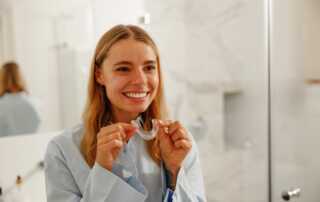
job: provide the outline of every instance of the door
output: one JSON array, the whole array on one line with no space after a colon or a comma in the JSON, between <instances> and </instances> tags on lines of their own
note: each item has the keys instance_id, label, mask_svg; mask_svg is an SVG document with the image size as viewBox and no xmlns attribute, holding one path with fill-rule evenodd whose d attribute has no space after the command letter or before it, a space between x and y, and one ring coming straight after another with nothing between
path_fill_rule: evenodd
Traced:
<instances>
[{"instance_id":1,"label":"door","mask_svg":"<svg viewBox=\"0 0 320 202\"><path fill-rule=\"evenodd\" d=\"M316 0L280 0L282 1L271 0L271 60L270 66L271 114L271 169L272 182L271 180L273 202L284 201L292 201L315 202L320 200L319 186L320 184L320 159L316 156L320 151L319 132L320 134L320 70L320 1Z\"/></svg>"}]
</instances>

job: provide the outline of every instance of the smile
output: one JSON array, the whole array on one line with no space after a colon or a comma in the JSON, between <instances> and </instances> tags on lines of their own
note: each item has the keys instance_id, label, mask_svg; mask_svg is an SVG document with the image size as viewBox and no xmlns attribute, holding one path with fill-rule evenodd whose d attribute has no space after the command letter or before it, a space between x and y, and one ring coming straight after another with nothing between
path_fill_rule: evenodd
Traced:
<instances>
[{"instance_id":1,"label":"smile","mask_svg":"<svg viewBox=\"0 0 320 202\"><path fill-rule=\"evenodd\" d=\"M146 97L149 93L150 92L128 92L123 94L126 95L124 96L131 98L142 98Z\"/></svg>"}]
</instances>

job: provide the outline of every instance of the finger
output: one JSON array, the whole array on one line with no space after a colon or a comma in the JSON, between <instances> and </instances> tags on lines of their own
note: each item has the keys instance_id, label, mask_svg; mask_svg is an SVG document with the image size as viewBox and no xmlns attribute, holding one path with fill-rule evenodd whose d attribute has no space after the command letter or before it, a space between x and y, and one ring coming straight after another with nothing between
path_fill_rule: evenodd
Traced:
<instances>
[{"instance_id":1,"label":"finger","mask_svg":"<svg viewBox=\"0 0 320 202\"><path fill-rule=\"evenodd\" d=\"M158 124L159 129L162 129L160 128L164 129L164 132L167 133L168 133L168 127L174 122L171 120L156 120L157 126Z\"/></svg>"},{"instance_id":2,"label":"finger","mask_svg":"<svg viewBox=\"0 0 320 202\"><path fill-rule=\"evenodd\" d=\"M171 135L171 139L174 141L178 140L179 139L185 139L189 140L188 136L187 135L185 130L181 128L178 128L180 129L176 129L178 130L176 131Z\"/></svg>"},{"instance_id":3,"label":"finger","mask_svg":"<svg viewBox=\"0 0 320 202\"><path fill-rule=\"evenodd\" d=\"M159 141L159 142L167 144L169 140L171 142L170 138L167 134L166 128L164 127L162 127L158 129L158 133L157 138Z\"/></svg>"},{"instance_id":4,"label":"finger","mask_svg":"<svg viewBox=\"0 0 320 202\"><path fill-rule=\"evenodd\" d=\"M112 139L117 139L121 141L123 141L123 137L121 133L119 132L115 132L110 134L109 135L103 136L101 136L97 141L98 145L100 144L109 143L107 142L114 140Z\"/></svg>"},{"instance_id":5,"label":"finger","mask_svg":"<svg viewBox=\"0 0 320 202\"><path fill-rule=\"evenodd\" d=\"M178 131L177 131L171 135L171 139L174 141L181 139L186 139L186 135L185 135L183 130L182 129L178 129Z\"/></svg>"},{"instance_id":6,"label":"finger","mask_svg":"<svg viewBox=\"0 0 320 202\"><path fill-rule=\"evenodd\" d=\"M192 145L193 144L189 141L185 139L180 139L182 140L179 140L175 142L174 143L174 144L176 148L191 149Z\"/></svg>"},{"instance_id":7,"label":"finger","mask_svg":"<svg viewBox=\"0 0 320 202\"><path fill-rule=\"evenodd\" d=\"M137 127L132 124L120 122L118 123L116 124L118 124L118 128L121 127L126 133L129 132L136 131L137 129Z\"/></svg>"},{"instance_id":8,"label":"finger","mask_svg":"<svg viewBox=\"0 0 320 202\"><path fill-rule=\"evenodd\" d=\"M169 125L169 129L168 133L172 134L173 133L180 128L182 128L182 126L180 122L178 121L177 121L173 122L173 123Z\"/></svg>"},{"instance_id":9,"label":"finger","mask_svg":"<svg viewBox=\"0 0 320 202\"><path fill-rule=\"evenodd\" d=\"M169 129L168 129L171 123L172 125L173 121L171 120L159 120L157 121L158 125L158 128L161 129L161 128L164 129L164 133L167 134L168 134Z\"/></svg>"},{"instance_id":10,"label":"finger","mask_svg":"<svg viewBox=\"0 0 320 202\"><path fill-rule=\"evenodd\" d=\"M114 126L110 125L105 127L100 128L100 129L97 135L97 139L100 139L105 136L108 136L113 133L118 132L118 131Z\"/></svg>"},{"instance_id":11,"label":"finger","mask_svg":"<svg viewBox=\"0 0 320 202\"><path fill-rule=\"evenodd\" d=\"M137 130L137 129L134 125L126 123L120 122L119 122L113 126L115 130L120 131L120 132L122 135L123 139L127 142L128 142L130 138L134 135Z\"/></svg>"},{"instance_id":12,"label":"finger","mask_svg":"<svg viewBox=\"0 0 320 202\"><path fill-rule=\"evenodd\" d=\"M109 151L114 152L116 150L118 152L121 150L124 145L123 141L120 141L116 139L113 140L106 144L106 148L107 147Z\"/></svg>"},{"instance_id":13,"label":"finger","mask_svg":"<svg viewBox=\"0 0 320 202\"><path fill-rule=\"evenodd\" d=\"M126 123L118 122L120 123L113 124L106 127L101 128L99 132L100 133L99 137L100 136L111 133L116 132L121 132L123 136L123 139L128 139L127 136L131 137L132 135L137 129L136 127L130 124Z\"/></svg>"},{"instance_id":14,"label":"finger","mask_svg":"<svg viewBox=\"0 0 320 202\"><path fill-rule=\"evenodd\" d=\"M163 135L165 135L166 134L164 128L165 127L159 127L158 132L157 138L158 137L161 139Z\"/></svg>"},{"instance_id":15,"label":"finger","mask_svg":"<svg viewBox=\"0 0 320 202\"><path fill-rule=\"evenodd\" d=\"M130 138L134 135L137 130L137 129L134 125L126 123L118 122L120 123L116 123L118 124L118 128L121 132L123 135L124 139L128 142Z\"/></svg>"},{"instance_id":16,"label":"finger","mask_svg":"<svg viewBox=\"0 0 320 202\"><path fill-rule=\"evenodd\" d=\"M106 143L102 144L99 145L99 149L102 150L100 149L104 149L108 151L112 151L114 149L118 149L116 148L120 149L122 148L124 144L123 141L121 141L117 139L114 139Z\"/></svg>"},{"instance_id":17,"label":"finger","mask_svg":"<svg viewBox=\"0 0 320 202\"><path fill-rule=\"evenodd\" d=\"M167 127L174 122L171 120L157 120L157 122L160 128L161 127Z\"/></svg>"},{"instance_id":18,"label":"finger","mask_svg":"<svg viewBox=\"0 0 320 202\"><path fill-rule=\"evenodd\" d=\"M127 123L119 122L114 124L101 128L101 130L108 133L109 132L119 131L124 130L125 132L130 131L136 130L137 129L134 125Z\"/></svg>"}]
</instances>

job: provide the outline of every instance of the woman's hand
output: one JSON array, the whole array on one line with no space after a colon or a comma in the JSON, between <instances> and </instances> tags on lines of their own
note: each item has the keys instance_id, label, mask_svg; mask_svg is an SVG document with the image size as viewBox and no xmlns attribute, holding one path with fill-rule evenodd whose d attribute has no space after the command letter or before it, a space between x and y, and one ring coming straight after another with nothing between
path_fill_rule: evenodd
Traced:
<instances>
[{"instance_id":1,"label":"woman's hand","mask_svg":"<svg viewBox=\"0 0 320 202\"><path fill-rule=\"evenodd\" d=\"M126 123L118 123L110 125L109 125L100 129L97 135L97 147L96 162L100 164L100 165L111 172L112 168L113 163L119 154L121 150L124 145L133 135L136 130L136 128L130 124Z\"/></svg>"},{"instance_id":2,"label":"woman's hand","mask_svg":"<svg viewBox=\"0 0 320 202\"><path fill-rule=\"evenodd\" d=\"M176 177L184 159L192 147L192 143L184 127L177 121L174 122L170 121L158 121L159 127L159 131L158 135L159 141L159 145L161 157L164 162L166 168L170 173L174 177Z\"/></svg>"}]
</instances>

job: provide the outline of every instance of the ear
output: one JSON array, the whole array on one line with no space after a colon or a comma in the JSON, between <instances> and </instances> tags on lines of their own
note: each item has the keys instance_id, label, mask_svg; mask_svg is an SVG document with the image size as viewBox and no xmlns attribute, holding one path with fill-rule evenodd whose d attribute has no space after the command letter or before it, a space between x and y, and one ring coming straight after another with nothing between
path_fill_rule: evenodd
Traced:
<instances>
[{"instance_id":1,"label":"ear","mask_svg":"<svg viewBox=\"0 0 320 202\"><path fill-rule=\"evenodd\" d=\"M104 85L104 77L101 69L99 68L98 67L95 71L95 78L98 83L102 85Z\"/></svg>"}]
</instances>

